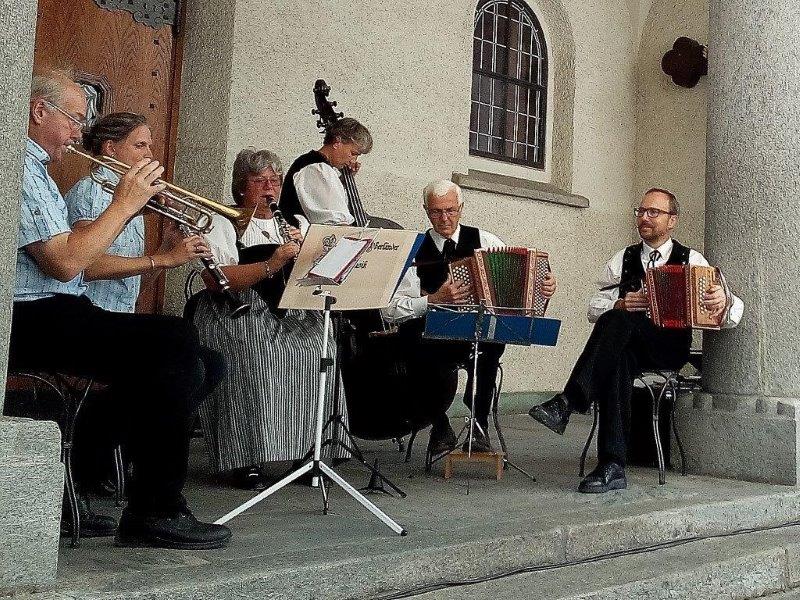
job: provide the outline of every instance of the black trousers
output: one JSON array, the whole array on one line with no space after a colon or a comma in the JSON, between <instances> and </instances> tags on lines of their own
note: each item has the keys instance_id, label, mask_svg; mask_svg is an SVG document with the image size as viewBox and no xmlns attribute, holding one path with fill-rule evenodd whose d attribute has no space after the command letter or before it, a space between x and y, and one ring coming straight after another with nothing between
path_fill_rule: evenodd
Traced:
<instances>
[{"instance_id":1,"label":"black trousers","mask_svg":"<svg viewBox=\"0 0 800 600\"><path fill-rule=\"evenodd\" d=\"M408 338L408 353L413 369L425 380L434 382L447 381L456 369L463 366L467 369L468 377L463 402L470 409L473 381L472 344L467 342L423 339L422 334L425 322L421 319L417 319L400 327ZM505 344L481 343L479 347L479 354L477 368L477 381L474 415L478 423L486 430L501 357L505 349ZM426 398L427 406L434 416L433 425L442 425L447 418L446 413L454 399L453 395L438 395ZM432 386L441 390L449 389L447 385Z\"/></svg>"},{"instance_id":2,"label":"black trousers","mask_svg":"<svg viewBox=\"0 0 800 600\"><path fill-rule=\"evenodd\" d=\"M9 363L13 370L39 369L92 378L112 386L112 399L118 404L119 426L134 471L129 487L129 510L142 514L169 512L181 507L182 491L186 479L189 435L194 412L215 378L221 376L218 363L213 365L214 375L207 380L196 331L181 319L167 316L112 313L96 307L86 298L62 295L42 300L14 303Z\"/></svg>"},{"instance_id":3,"label":"black trousers","mask_svg":"<svg viewBox=\"0 0 800 600\"><path fill-rule=\"evenodd\" d=\"M587 412L595 401L599 409L598 440L598 456L600 461L613 461L625 465L627 442L630 430L631 398L634 378L644 369L651 368L678 369L688 361L691 338L690 331L656 328L643 312L631 312L620 310L610 310L602 315L596 324L585 347L576 364L566 385L564 392L572 409L581 412Z\"/></svg>"}]
</instances>

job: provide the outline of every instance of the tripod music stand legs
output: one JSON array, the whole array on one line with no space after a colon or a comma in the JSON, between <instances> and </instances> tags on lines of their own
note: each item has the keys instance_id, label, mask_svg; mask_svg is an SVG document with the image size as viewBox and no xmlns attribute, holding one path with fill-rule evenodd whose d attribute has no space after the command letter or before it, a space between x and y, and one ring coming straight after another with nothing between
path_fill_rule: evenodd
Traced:
<instances>
[{"instance_id":1,"label":"tripod music stand legs","mask_svg":"<svg viewBox=\"0 0 800 600\"><path fill-rule=\"evenodd\" d=\"M327 372L333 361L328 356L328 344L331 322L331 307L335 300L329 293L323 292L325 300L322 355L320 361L320 378L319 383L313 459L300 467L285 477L217 520L214 524L224 524L305 474L311 472L315 488L319 485L323 500L323 512L327 515L329 507L329 497L324 478L326 477L336 484L397 534L403 536L407 535L407 531L382 511L321 460L322 438Z\"/></svg>"}]
</instances>

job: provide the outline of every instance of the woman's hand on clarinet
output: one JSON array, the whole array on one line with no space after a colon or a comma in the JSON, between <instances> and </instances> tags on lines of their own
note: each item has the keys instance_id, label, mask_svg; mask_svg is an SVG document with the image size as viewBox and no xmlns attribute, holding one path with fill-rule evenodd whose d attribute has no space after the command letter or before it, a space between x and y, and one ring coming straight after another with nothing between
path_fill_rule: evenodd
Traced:
<instances>
[{"instance_id":1,"label":"woman's hand on clarinet","mask_svg":"<svg viewBox=\"0 0 800 600\"><path fill-rule=\"evenodd\" d=\"M164 167L157 162L147 159L143 159L132 166L121 178L117 185L113 195L112 204L119 207L130 217L136 215L147 203L150 198L158 194L165 189L165 185L161 183L153 183L164 173Z\"/></svg>"},{"instance_id":2,"label":"woman's hand on clarinet","mask_svg":"<svg viewBox=\"0 0 800 600\"><path fill-rule=\"evenodd\" d=\"M299 245L294 241L279 246L267 262L273 274L295 259L299 251Z\"/></svg>"},{"instance_id":3,"label":"woman's hand on clarinet","mask_svg":"<svg viewBox=\"0 0 800 600\"><path fill-rule=\"evenodd\" d=\"M547 299L551 298L554 294L557 288L557 282L555 277L550 271L545 277L543 281L541 290L543 296Z\"/></svg>"},{"instance_id":4,"label":"woman's hand on clarinet","mask_svg":"<svg viewBox=\"0 0 800 600\"><path fill-rule=\"evenodd\" d=\"M727 305L727 296L722 286L715 284L708 287L701 299L702 305L709 311L711 316L715 317L721 314L725 309Z\"/></svg>"},{"instance_id":5,"label":"woman's hand on clarinet","mask_svg":"<svg viewBox=\"0 0 800 600\"><path fill-rule=\"evenodd\" d=\"M297 228L290 225L288 228L288 231L290 239L298 244L302 242L303 238L301 231Z\"/></svg>"}]
</instances>

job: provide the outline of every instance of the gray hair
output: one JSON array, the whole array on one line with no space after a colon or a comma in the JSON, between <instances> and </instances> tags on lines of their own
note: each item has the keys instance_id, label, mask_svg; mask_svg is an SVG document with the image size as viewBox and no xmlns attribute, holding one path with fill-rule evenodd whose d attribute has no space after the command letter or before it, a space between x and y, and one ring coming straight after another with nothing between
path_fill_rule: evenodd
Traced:
<instances>
[{"instance_id":1,"label":"gray hair","mask_svg":"<svg viewBox=\"0 0 800 600\"><path fill-rule=\"evenodd\" d=\"M40 99L57 104L63 100L63 94L69 84L75 84L75 74L71 68L62 68L58 69L47 69L34 73L31 84L30 100L33 101Z\"/></svg>"},{"instance_id":2,"label":"gray hair","mask_svg":"<svg viewBox=\"0 0 800 600\"><path fill-rule=\"evenodd\" d=\"M463 205L463 196L461 187L449 180L437 180L429 183L423 190L423 206L427 209L430 197L434 196L439 197L443 197L455 189L459 206Z\"/></svg>"},{"instance_id":3,"label":"gray hair","mask_svg":"<svg viewBox=\"0 0 800 600\"><path fill-rule=\"evenodd\" d=\"M258 150L253 147L249 147L242 150L238 153L233 166L232 180L231 189L234 201L238 202L243 193L248 175L256 174L267 168L271 168L283 181L283 169L282 164L278 156L274 153L266 149Z\"/></svg>"},{"instance_id":4,"label":"gray hair","mask_svg":"<svg viewBox=\"0 0 800 600\"><path fill-rule=\"evenodd\" d=\"M371 151L373 144L373 140L369 130L356 119L345 117L333 123L327 128L323 143L326 145L334 142L338 139L343 143L354 143L358 148L361 154L367 154Z\"/></svg>"}]
</instances>

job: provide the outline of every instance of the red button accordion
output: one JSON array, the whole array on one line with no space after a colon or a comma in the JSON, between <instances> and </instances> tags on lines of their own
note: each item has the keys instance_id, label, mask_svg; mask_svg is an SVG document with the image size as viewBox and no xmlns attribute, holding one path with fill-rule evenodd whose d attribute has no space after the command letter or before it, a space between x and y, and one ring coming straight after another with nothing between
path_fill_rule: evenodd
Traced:
<instances>
[{"instance_id":1,"label":"red button accordion","mask_svg":"<svg viewBox=\"0 0 800 600\"><path fill-rule=\"evenodd\" d=\"M645 281L645 289L649 302L648 314L655 325L666 328L681 329L691 328L702 329L720 329L725 311L714 318L702 304L702 295L710 285L725 285L720 269L716 267L691 265L665 265L660 267L647 269Z\"/></svg>"},{"instance_id":2,"label":"red button accordion","mask_svg":"<svg viewBox=\"0 0 800 600\"><path fill-rule=\"evenodd\" d=\"M473 256L450 263L450 272L454 281L464 283L471 292L466 304L474 305L485 303L489 311L498 314L510 314L543 317L549 301L542 295L542 284L550 269L548 254L539 250L520 247L504 247L476 250Z\"/></svg>"}]
</instances>

